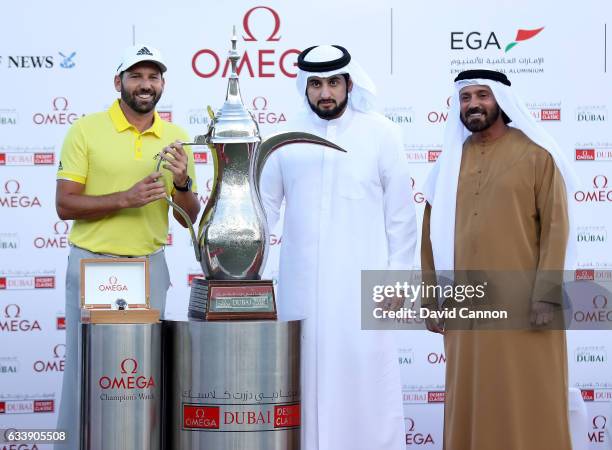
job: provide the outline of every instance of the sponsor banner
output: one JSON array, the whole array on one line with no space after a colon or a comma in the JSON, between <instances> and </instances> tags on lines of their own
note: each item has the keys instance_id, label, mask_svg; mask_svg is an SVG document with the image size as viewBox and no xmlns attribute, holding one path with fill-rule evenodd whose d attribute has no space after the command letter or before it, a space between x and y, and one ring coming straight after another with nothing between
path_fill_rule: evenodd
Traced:
<instances>
[{"instance_id":1,"label":"sponsor banner","mask_svg":"<svg viewBox=\"0 0 612 450\"><path fill-rule=\"evenodd\" d=\"M561 121L561 102L552 102L550 103L527 103L526 105L531 114L536 121L543 122L557 121Z\"/></svg>"},{"instance_id":2,"label":"sponsor banner","mask_svg":"<svg viewBox=\"0 0 612 450\"><path fill-rule=\"evenodd\" d=\"M600 105L582 106L575 109L575 117L576 121L580 124L587 123L602 123L607 122L608 118L608 109L607 105Z\"/></svg>"},{"instance_id":3,"label":"sponsor banner","mask_svg":"<svg viewBox=\"0 0 612 450\"><path fill-rule=\"evenodd\" d=\"M51 152L39 152L35 153L27 152L6 152L0 153L0 166L22 166L53 165L55 164L55 154Z\"/></svg>"},{"instance_id":4,"label":"sponsor banner","mask_svg":"<svg viewBox=\"0 0 612 450\"><path fill-rule=\"evenodd\" d=\"M612 388L608 389L581 389L582 398L586 402L607 402L612 403Z\"/></svg>"},{"instance_id":5,"label":"sponsor banner","mask_svg":"<svg viewBox=\"0 0 612 450\"><path fill-rule=\"evenodd\" d=\"M236 71L241 78L295 78L297 74L297 56L301 50L284 45L283 41L282 22L281 17L277 10L267 6L255 6L245 11L242 21L243 32L238 34L242 41L239 53L240 58L237 65ZM201 48L192 55L191 64L194 75L201 78L226 77L230 74L231 68L226 49Z\"/></svg>"},{"instance_id":6,"label":"sponsor banner","mask_svg":"<svg viewBox=\"0 0 612 450\"><path fill-rule=\"evenodd\" d=\"M612 161L612 146L582 146L575 149L575 161Z\"/></svg>"},{"instance_id":7,"label":"sponsor banner","mask_svg":"<svg viewBox=\"0 0 612 450\"><path fill-rule=\"evenodd\" d=\"M451 59L449 63L451 75L465 70L480 67L499 71L505 73L512 79L513 75L519 74L532 75L540 75L545 73L545 56L536 50L548 42L545 24L536 28L522 26L518 24L512 26L504 24L503 28L494 29L486 28L453 30L449 32L448 40L450 47Z\"/></svg>"},{"instance_id":8,"label":"sponsor banner","mask_svg":"<svg viewBox=\"0 0 612 450\"><path fill-rule=\"evenodd\" d=\"M55 410L55 400L11 400L7 401L0 401L0 414L21 414L44 413L53 413Z\"/></svg>"},{"instance_id":9,"label":"sponsor banner","mask_svg":"<svg viewBox=\"0 0 612 450\"><path fill-rule=\"evenodd\" d=\"M405 151L406 157L409 163L435 163L442 152L441 146L406 146Z\"/></svg>"},{"instance_id":10,"label":"sponsor banner","mask_svg":"<svg viewBox=\"0 0 612 450\"><path fill-rule=\"evenodd\" d=\"M207 405L183 404L183 429L216 432L263 432L281 429L292 429L300 427L301 422L300 411L300 403L281 404L265 403L252 403L254 404Z\"/></svg>"},{"instance_id":11,"label":"sponsor banner","mask_svg":"<svg viewBox=\"0 0 612 450\"><path fill-rule=\"evenodd\" d=\"M42 289L55 289L55 276L0 276L0 289L15 290Z\"/></svg>"}]
</instances>

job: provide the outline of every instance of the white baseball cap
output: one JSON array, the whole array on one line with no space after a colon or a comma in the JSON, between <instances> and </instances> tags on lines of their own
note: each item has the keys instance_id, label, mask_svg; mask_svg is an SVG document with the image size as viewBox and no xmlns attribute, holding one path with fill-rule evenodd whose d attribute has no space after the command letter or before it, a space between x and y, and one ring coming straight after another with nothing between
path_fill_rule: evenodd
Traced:
<instances>
[{"instance_id":1,"label":"white baseball cap","mask_svg":"<svg viewBox=\"0 0 612 450\"><path fill-rule=\"evenodd\" d=\"M158 65L162 73L166 71L167 68L163 61L163 58L160 51L153 47L146 45L135 45L129 47L124 51L123 56L119 65L117 68L116 74L118 75L138 63L146 61L154 63Z\"/></svg>"}]
</instances>

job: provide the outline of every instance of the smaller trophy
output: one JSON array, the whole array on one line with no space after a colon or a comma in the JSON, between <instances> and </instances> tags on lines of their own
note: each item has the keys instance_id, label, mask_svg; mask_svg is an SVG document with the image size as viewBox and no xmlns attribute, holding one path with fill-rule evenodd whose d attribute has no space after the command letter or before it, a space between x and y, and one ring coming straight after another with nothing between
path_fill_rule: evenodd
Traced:
<instances>
[{"instance_id":1,"label":"smaller trophy","mask_svg":"<svg viewBox=\"0 0 612 450\"><path fill-rule=\"evenodd\" d=\"M178 211L188 224L193 241L196 258L200 263L205 277L193 278L189 307L189 318L209 320L256 319L276 319L277 315L272 280L261 280L261 274L268 252L269 233L259 190L260 177L265 163L270 154L284 145L299 143L314 143L344 152L341 148L331 142L312 134L300 132L286 132L273 135L262 141L257 124L242 102L236 69L239 56L236 47L235 29L229 56L232 71L229 79L225 103L215 116L209 107L212 119L207 134L195 137L195 142L188 145L208 145L213 155L215 172L212 191L200 221L197 239L188 215L167 196L167 201Z\"/></svg>"}]
</instances>

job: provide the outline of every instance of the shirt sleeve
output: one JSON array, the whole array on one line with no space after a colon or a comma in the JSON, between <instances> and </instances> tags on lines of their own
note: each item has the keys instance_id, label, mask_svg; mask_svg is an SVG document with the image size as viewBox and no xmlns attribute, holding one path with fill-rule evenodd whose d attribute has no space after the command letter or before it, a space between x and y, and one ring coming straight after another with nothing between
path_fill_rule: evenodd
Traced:
<instances>
[{"instance_id":1,"label":"shirt sleeve","mask_svg":"<svg viewBox=\"0 0 612 450\"><path fill-rule=\"evenodd\" d=\"M565 185L562 176L557 168L551 155L547 152L541 151L536 159L536 206L540 223L540 240L538 270L532 300L562 304L562 294L561 290L566 249L569 232L569 222L568 209Z\"/></svg>"},{"instance_id":2,"label":"shirt sleeve","mask_svg":"<svg viewBox=\"0 0 612 450\"><path fill-rule=\"evenodd\" d=\"M88 156L86 140L78 120L76 121L69 130L66 136L62 147L57 175L57 180L67 180L83 184L86 184L88 169Z\"/></svg>"},{"instance_id":3,"label":"shirt sleeve","mask_svg":"<svg viewBox=\"0 0 612 450\"><path fill-rule=\"evenodd\" d=\"M403 149L402 137L400 131L394 125L386 135L383 141L379 161L379 170L380 178L383 189L384 214L389 258L388 263L388 268L394 270L406 270L414 268L414 261L417 235L415 210L411 187L411 179L406 158Z\"/></svg>"},{"instance_id":4,"label":"shirt sleeve","mask_svg":"<svg viewBox=\"0 0 612 450\"><path fill-rule=\"evenodd\" d=\"M269 229L272 230L276 225L280 217L280 211L284 195L283 179L279 153L278 152L271 155L266 162L261 176L260 185L260 191Z\"/></svg>"},{"instance_id":5,"label":"shirt sleeve","mask_svg":"<svg viewBox=\"0 0 612 450\"><path fill-rule=\"evenodd\" d=\"M426 203L423 217L421 243L421 268L422 280L425 286L435 286L436 281L434 260L432 246L430 236L431 210L431 205ZM421 298L421 305L424 307L437 307L437 300L435 296L429 296L424 294L430 291L426 288Z\"/></svg>"}]
</instances>

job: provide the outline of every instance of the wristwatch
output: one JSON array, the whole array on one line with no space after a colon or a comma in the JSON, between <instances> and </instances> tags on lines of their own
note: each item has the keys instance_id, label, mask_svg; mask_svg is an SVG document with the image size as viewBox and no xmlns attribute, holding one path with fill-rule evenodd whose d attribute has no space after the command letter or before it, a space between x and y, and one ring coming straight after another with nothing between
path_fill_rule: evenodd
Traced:
<instances>
[{"instance_id":1,"label":"wristwatch","mask_svg":"<svg viewBox=\"0 0 612 450\"><path fill-rule=\"evenodd\" d=\"M177 184L173 183L174 187L177 191L186 192L190 191L192 186L192 180L188 175L185 185L181 187L176 185Z\"/></svg>"}]
</instances>

